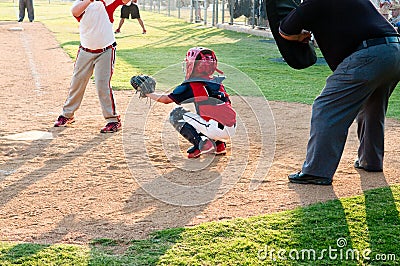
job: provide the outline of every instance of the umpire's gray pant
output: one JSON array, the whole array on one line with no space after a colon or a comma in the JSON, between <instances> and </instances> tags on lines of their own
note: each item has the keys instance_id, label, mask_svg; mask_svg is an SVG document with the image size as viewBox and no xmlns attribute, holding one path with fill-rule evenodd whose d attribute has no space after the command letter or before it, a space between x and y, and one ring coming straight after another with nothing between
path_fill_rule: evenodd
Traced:
<instances>
[{"instance_id":1,"label":"umpire's gray pant","mask_svg":"<svg viewBox=\"0 0 400 266\"><path fill-rule=\"evenodd\" d=\"M400 44L395 43L372 46L355 52L345 59L327 79L325 87L313 103L311 120L310 137L308 142L306 158L302 168L302 173L328 178L332 178L338 166L347 138L349 128L357 116L358 126L358 135L360 142L358 154L361 165L369 169L382 169L384 152L384 122L389 98L400 79Z\"/></svg>"}]
</instances>

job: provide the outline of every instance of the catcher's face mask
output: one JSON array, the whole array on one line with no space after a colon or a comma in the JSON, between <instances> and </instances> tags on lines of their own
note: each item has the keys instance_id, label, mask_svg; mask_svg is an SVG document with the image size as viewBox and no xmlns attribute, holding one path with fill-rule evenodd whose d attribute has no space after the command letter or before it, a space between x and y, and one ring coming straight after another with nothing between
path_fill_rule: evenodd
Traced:
<instances>
[{"instance_id":1,"label":"catcher's face mask","mask_svg":"<svg viewBox=\"0 0 400 266\"><path fill-rule=\"evenodd\" d=\"M215 53L211 50L207 48L199 47L195 47L188 50L184 63L184 67L183 67L185 74L185 80L189 79L192 75L194 73L204 76L210 76L216 71L221 74L224 73L217 68L217 59Z\"/></svg>"}]
</instances>

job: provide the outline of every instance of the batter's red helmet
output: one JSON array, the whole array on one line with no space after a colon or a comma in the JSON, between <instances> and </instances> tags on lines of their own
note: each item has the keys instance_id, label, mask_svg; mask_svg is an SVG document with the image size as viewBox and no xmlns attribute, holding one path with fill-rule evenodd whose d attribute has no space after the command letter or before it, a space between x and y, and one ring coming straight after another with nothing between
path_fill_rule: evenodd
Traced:
<instances>
[{"instance_id":1,"label":"batter's red helmet","mask_svg":"<svg viewBox=\"0 0 400 266\"><path fill-rule=\"evenodd\" d=\"M199 74L205 76L210 76L216 71L221 74L224 73L217 68L217 59L215 53L210 49L202 47L194 47L189 49L186 55L185 62L186 65L185 70L185 79L189 79L193 73Z\"/></svg>"}]
</instances>

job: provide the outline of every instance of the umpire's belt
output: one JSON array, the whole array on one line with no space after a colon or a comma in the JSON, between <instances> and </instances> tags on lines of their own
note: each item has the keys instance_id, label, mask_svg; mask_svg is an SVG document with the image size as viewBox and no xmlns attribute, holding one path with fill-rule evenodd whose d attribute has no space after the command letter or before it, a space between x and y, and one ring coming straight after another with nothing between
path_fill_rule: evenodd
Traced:
<instances>
[{"instance_id":1,"label":"umpire's belt","mask_svg":"<svg viewBox=\"0 0 400 266\"><path fill-rule=\"evenodd\" d=\"M114 43L104 48L92 50L93 49L86 48L80 45L79 48L80 48L85 51L91 53L101 53L111 48L116 46L117 45L115 41Z\"/></svg>"},{"instance_id":2,"label":"umpire's belt","mask_svg":"<svg viewBox=\"0 0 400 266\"><path fill-rule=\"evenodd\" d=\"M400 43L400 37L396 36L387 36L389 37L384 37L371 39L365 40L356 48L356 51L373 46L379 45L382 44L396 43Z\"/></svg>"}]
</instances>

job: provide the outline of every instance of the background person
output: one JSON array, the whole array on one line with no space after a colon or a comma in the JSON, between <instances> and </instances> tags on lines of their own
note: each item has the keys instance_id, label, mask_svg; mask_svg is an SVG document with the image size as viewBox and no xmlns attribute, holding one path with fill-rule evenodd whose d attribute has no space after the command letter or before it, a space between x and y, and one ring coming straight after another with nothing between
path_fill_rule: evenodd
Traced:
<instances>
[{"instance_id":1,"label":"background person","mask_svg":"<svg viewBox=\"0 0 400 266\"><path fill-rule=\"evenodd\" d=\"M28 16L29 21L32 22L34 21L34 11L33 0L19 0L19 17L18 22L22 22L24 20L25 14L25 9L27 10Z\"/></svg>"},{"instance_id":2,"label":"background person","mask_svg":"<svg viewBox=\"0 0 400 266\"><path fill-rule=\"evenodd\" d=\"M379 10L382 15L387 19L389 19L390 11L390 6L392 5L391 0L380 0L379 3Z\"/></svg>"},{"instance_id":3,"label":"background person","mask_svg":"<svg viewBox=\"0 0 400 266\"><path fill-rule=\"evenodd\" d=\"M132 0L127 3L127 4L122 6L121 11L121 17L118 28L115 31L115 33L120 33L121 28L124 23L125 19L129 19L129 17L130 15L132 19L137 19L139 23L142 28L142 34L146 34L147 31L146 31L143 20L141 19L139 9L137 4L137 0Z\"/></svg>"},{"instance_id":4,"label":"background person","mask_svg":"<svg viewBox=\"0 0 400 266\"><path fill-rule=\"evenodd\" d=\"M199 0L192 0L192 6L195 12L194 11L195 15L195 22L199 22L203 20L201 16L201 8Z\"/></svg>"},{"instance_id":5,"label":"background person","mask_svg":"<svg viewBox=\"0 0 400 266\"><path fill-rule=\"evenodd\" d=\"M390 6L391 14L391 19L390 17L389 21L396 29L399 33L400 25L400 4L398 3L393 3L391 7Z\"/></svg>"}]
</instances>

